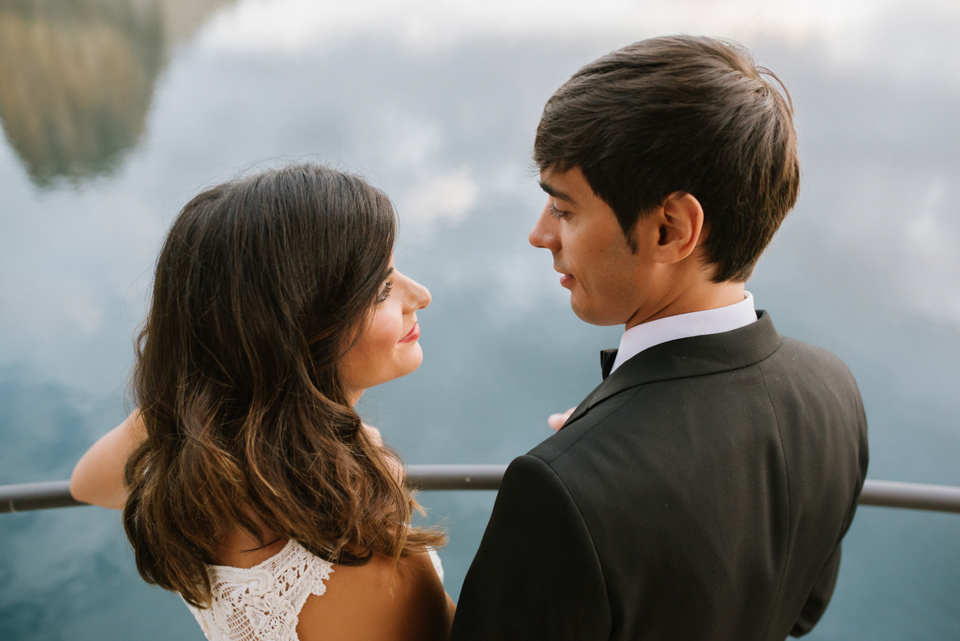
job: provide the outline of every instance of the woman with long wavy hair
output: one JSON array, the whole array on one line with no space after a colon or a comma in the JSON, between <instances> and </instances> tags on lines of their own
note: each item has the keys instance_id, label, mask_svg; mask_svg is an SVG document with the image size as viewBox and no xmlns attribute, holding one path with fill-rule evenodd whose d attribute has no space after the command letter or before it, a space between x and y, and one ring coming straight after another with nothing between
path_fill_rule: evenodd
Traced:
<instances>
[{"instance_id":1,"label":"woman with long wavy hair","mask_svg":"<svg viewBox=\"0 0 960 641\"><path fill-rule=\"evenodd\" d=\"M209 640L442 639L447 637L454 606L443 590L432 548L445 542L440 531L410 527L411 515L418 506L403 486L402 465L373 429L363 425L354 407L365 389L415 370L422 360L416 312L430 304L430 292L392 266L397 221L388 197L359 178L317 165L305 164L269 171L207 189L188 203L173 222L157 262L151 308L138 339L132 388L136 409L123 423L98 441L75 466L70 489L77 500L123 509L123 521L142 578L183 596Z\"/></svg>"}]
</instances>

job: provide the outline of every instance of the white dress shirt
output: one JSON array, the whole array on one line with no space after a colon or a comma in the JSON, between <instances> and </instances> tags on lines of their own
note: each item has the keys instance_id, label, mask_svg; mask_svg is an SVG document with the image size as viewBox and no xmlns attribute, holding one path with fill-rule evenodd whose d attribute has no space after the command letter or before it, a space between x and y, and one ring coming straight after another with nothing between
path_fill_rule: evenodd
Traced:
<instances>
[{"instance_id":1,"label":"white dress shirt","mask_svg":"<svg viewBox=\"0 0 960 641\"><path fill-rule=\"evenodd\" d=\"M621 339L619 349L611 373L623 363L639 353L656 345L678 339L725 332L740 328L755 322L757 318L753 296L750 292L745 292L745 297L743 301L724 307L666 317L637 325L625 331Z\"/></svg>"}]
</instances>

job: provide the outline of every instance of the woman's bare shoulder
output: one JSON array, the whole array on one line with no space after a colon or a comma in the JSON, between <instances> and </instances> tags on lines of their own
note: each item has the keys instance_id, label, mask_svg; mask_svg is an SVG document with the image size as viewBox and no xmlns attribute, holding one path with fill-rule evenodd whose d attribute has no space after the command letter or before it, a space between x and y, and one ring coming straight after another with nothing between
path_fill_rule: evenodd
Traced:
<instances>
[{"instance_id":1,"label":"woman's bare shoulder","mask_svg":"<svg viewBox=\"0 0 960 641\"><path fill-rule=\"evenodd\" d=\"M297 631L300 641L339 640L441 641L448 638L452 619L452 607L428 555L423 554L403 558L397 565L392 559L378 555L363 566L334 566L334 571L326 582L326 592L321 596L311 595L301 610Z\"/></svg>"}]
</instances>

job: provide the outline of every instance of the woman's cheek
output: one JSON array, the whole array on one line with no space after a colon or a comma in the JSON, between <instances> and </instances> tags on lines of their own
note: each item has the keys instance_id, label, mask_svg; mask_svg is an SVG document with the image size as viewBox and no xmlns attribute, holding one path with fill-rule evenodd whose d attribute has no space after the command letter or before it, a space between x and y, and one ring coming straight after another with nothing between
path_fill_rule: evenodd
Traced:
<instances>
[{"instance_id":1,"label":"woman's cheek","mask_svg":"<svg viewBox=\"0 0 960 641\"><path fill-rule=\"evenodd\" d=\"M402 345L399 341L403 336L403 322L402 311L397 303L395 302L378 314L375 340L377 347L377 355L380 360L378 369L390 373L392 378L398 374L391 372L397 365L396 361L398 348Z\"/></svg>"}]
</instances>

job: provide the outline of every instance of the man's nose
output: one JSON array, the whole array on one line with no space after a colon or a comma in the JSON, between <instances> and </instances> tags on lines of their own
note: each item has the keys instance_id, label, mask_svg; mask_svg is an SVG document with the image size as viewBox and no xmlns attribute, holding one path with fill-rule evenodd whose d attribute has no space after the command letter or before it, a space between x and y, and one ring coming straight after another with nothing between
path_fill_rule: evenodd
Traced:
<instances>
[{"instance_id":1,"label":"man's nose","mask_svg":"<svg viewBox=\"0 0 960 641\"><path fill-rule=\"evenodd\" d=\"M529 243L535 247L548 249L554 252L559 251L559 246L558 237L556 231L556 221L548 212L549 204L548 202L535 225L530 232L528 236Z\"/></svg>"}]
</instances>

